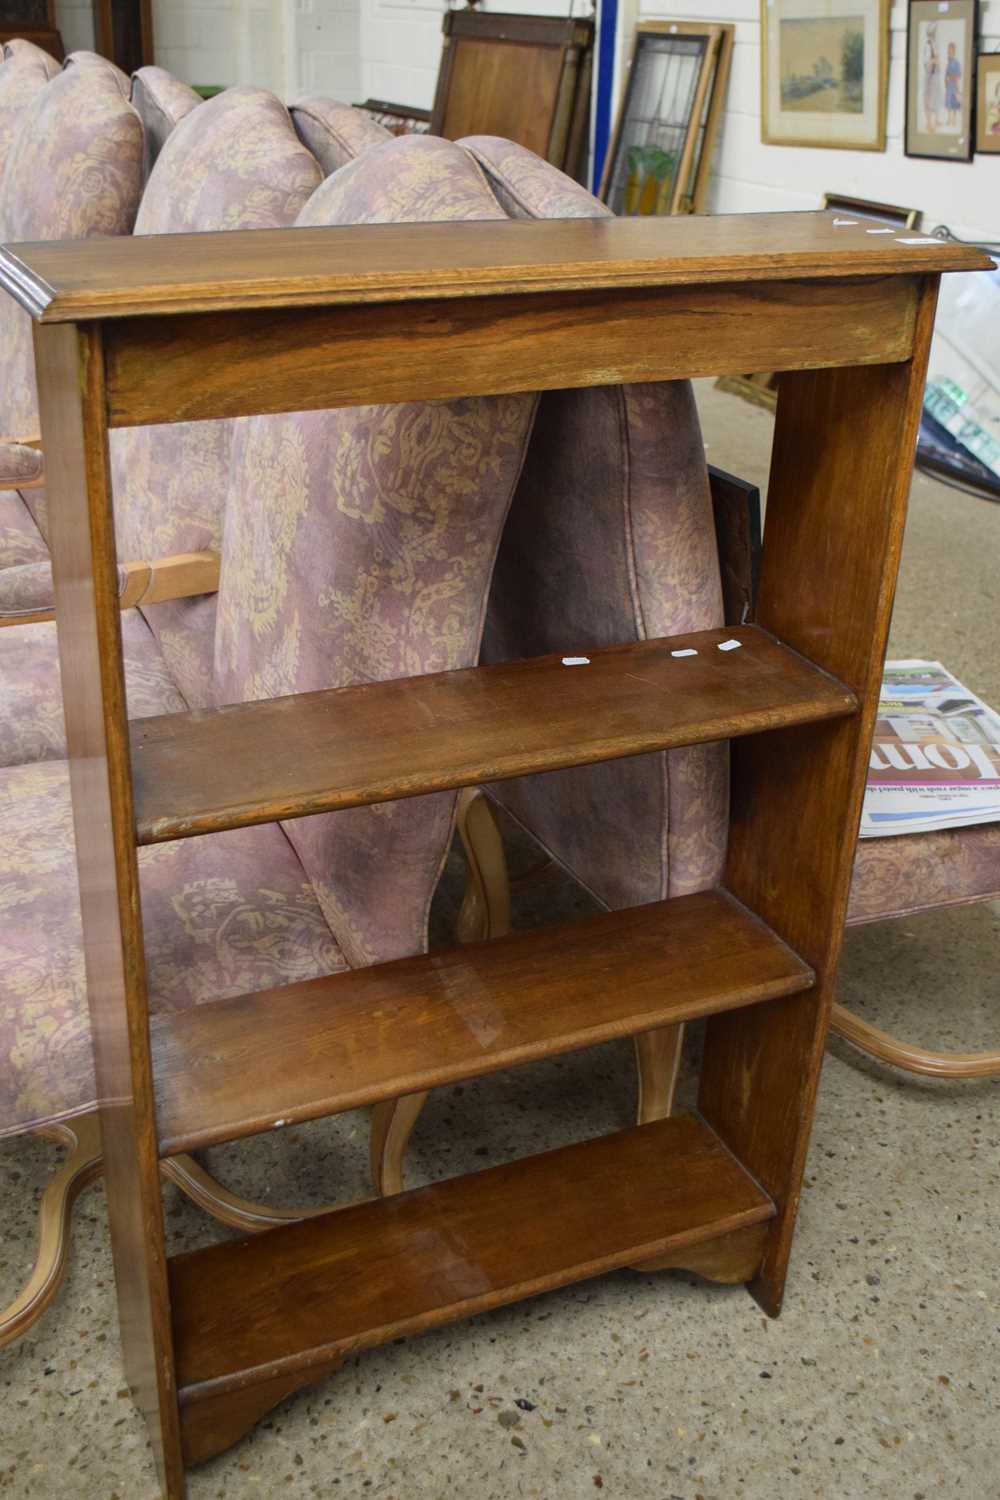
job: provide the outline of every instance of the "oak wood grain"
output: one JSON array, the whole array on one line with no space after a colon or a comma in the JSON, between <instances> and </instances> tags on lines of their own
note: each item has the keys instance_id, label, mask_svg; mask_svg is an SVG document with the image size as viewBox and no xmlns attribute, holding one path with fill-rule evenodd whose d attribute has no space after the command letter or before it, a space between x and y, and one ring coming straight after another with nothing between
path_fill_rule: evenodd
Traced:
<instances>
[{"instance_id":1,"label":"oak wood grain","mask_svg":"<svg viewBox=\"0 0 1000 1500\"><path fill-rule=\"evenodd\" d=\"M834 212L689 217L318 227L30 243L0 250L0 283L41 321L74 321L237 309L458 297L644 286L911 274L988 268L993 262L979 249L941 240L907 246L900 241L914 235L870 236L863 225L836 228Z\"/></svg>"},{"instance_id":2,"label":"oak wood grain","mask_svg":"<svg viewBox=\"0 0 1000 1500\"><path fill-rule=\"evenodd\" d=\"M264 311L250 321L240 312L108 323L105 336L112 425L119 426L410 400L416 390L425 399L710 375L740 368L784 369L903 360L911 354L918 277L902 276L815 282L810 280L570 292L421 301L402 309L395 303Z\"/></svg>"},{"instance_id":3,"label":"oak wood grain","mask_svg":"<svg viewBox=\"0 0 1000 1500\"><path fill-rule=\"evenodd\" d=\"M656 1259L675 1247L696 1245L765 1221L774 1206L700 1119L683 1115L347 1209L249 1239L170 1258L169 1267L178 1373L184 1405L329 1364L337 1355L411 1334L620 1267Z\"/></svg>"},{"instance_id":4,"label":"oak wood grain","mask_svg":"<svg viewBox=\"0 0 1000 1500\"><path fill-rule=\"evenodd\" d=\"M759 921L725 893L708 891L623 911L592 915L575 921L205 1004L182 1012L158 1014L151 1021L161 1153L169 1155L405 1095L714 1012L802 992L812 985L812 971Z\"/></svg>"},{"instance_id":5,"label":"oak wood grain","mask_svg":"<svg viewBox=\"0 0 1000 1500\"><path fill-rule=\"evenodd\" d=\"M154 1458L168 1500L184 1493L165 1268L166 1262L148 1036L145 971L132 800L100 328L36 328L35 355L42 429L46 445L51 545L91 1028L99 1097L112 1244L126 1373L137 1403L147 1421Z\"/></svg>"},{"instance_id":6,"label":"oak wood grain","mask_svg":"<svg viewBox=\"0 0 1000 1500\"><path fill-rule=\"evenodd\" d=\"M137 838L143 844L493 781L528 773L590 763L854 713L854 695L753 626L703 632L594 651L575 667L555 656L343 688L222 708L136 720L131 725ZM718 650L727 639L741 641L739 649ZM696 656L674 657L673 651L696 650Z\"/></svg>"},{"instance_id":7,"label":"oak wood grain","mask_svg":"<svg viewBox=\"0 0 1000 1500\"><path fill-rule=\"evenodd\" d=\"M779 1206L754 1294L769 1313L780 1309L833 994L891 611L937 291L936 278L928 278L920 306L915 357L904 365L783 375L780 387L769 488L757 619L851 686L865 706L853 719L734 742L732 749L733 800L726 883L816 969L818 987L800 1004L778 1001L768 1009L766 1024L751 1013L713 1018L707 1030L699 1107Z\"/></svg>"}]
</instances>

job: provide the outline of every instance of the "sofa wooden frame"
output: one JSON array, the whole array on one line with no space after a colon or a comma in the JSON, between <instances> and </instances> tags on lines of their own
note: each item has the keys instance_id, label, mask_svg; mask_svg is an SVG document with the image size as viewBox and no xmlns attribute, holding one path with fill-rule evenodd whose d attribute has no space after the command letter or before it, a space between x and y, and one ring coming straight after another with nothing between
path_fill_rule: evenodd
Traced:
<instances>
[{"instance_id":1,"label":"sofa wooden frame","mask_svg":"<svg viewBox=\"0 0 1000 1500\"><path fill-rule=\"evenodd\" d=\"M747 1284L768 1314L781 1304L838 958L940 271L988 268L981 252L954 244L869 237L820 213L727 218L385 226L252 232L7 247L0 255L0 281L33 315L88 980L124 1357L168 1500L185 1495L184 1466L223 1450L288 1393L329 1373L348 1353L614 1268L682 1266ZM752 368L782 369L756 625L599 651L575 671L550 658L128 723L125 705L108 441L113 426L725 373ZM719 890L152 1018L148 1014L136 854L138 845L718 738L732 739L732 816L724 885ZM202 1146L422 1090L620 1035L639 1035L710 1015L697 1111L186 1255L167 1257L161 1199L160 1160Z\"/></svg>"}]
</instances>

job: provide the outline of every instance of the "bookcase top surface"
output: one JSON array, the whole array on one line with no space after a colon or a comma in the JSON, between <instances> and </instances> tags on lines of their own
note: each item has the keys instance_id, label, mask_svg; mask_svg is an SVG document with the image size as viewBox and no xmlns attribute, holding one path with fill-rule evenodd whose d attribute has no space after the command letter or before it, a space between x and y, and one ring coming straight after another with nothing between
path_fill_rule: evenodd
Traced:
<instances>
[{"instance_id":1,"label":"bookcase top surface","mask_svg":"<svg viewBox=\"0 0 1000 1500\"><path fill-rule=\"evenodd\" d=\"M11 245L0 248L0 284L41 323L186 314L227 309L254 310L586 290L609 291L636 287L879 276L990 269L993 261L976 248L901 230L890 230L831 211L687 217L372 225L109 238Z\"/></svg>"}]
</instances>

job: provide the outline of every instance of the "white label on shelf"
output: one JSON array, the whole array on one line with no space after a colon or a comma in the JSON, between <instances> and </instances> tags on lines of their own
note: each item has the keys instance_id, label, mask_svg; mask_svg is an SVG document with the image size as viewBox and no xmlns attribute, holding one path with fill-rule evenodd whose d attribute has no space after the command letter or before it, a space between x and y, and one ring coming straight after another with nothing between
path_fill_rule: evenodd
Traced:
<instances>
[{"instance_id":1,"label":"white label on shelf","mask_svg":"<svg viewBox=\"0 0 1000 1500\"><path fill-rule=\"evenodd\" d=\"M936 245L941 242L931 237L916 237L914 238L897 238L897 243L908 245Z\"/></svg>"},{"instance_id":2,"label":"white label on shelf","mask_svg":"<svg viewBox=\"0 0 1000 1500\"><path fill-rule=\"evenodd\" d=\"M869 229L865 232L871 235L878 235L893 234L895 231L890 227L885 228Z\"/></svg>"},{"instance_id":3,"label":"white label on shelf","mask_svg":"<svg viewBox=\"0 0 1000 1500\"><path fill-rule=\"evenodd\" d=\"M742 644L739 640L733 639L728 640L718 644L719 651L727 652L739 648Z\"/></svg>"},{"instance_id":4,"label":"white label on shelf","mask_svg":"<svg viewBox=\"0 0 1000 1500\"><path fill-rule=\"evenodd\" d=\"M833 223L834 227L845 226L857 226L858 221L847 219L842 219L834 218Z\"/></svg>"},{"instance_id":5,"label":"white label on shelf","mask_svg":"<svg viewBox=\"0 0 1000 1500\"><path fill-rule=\"evenodd\" d=\"M590 659L585 656L567 656L562 658L562 664L568 666L574 666L590 664Z\"/></svg>"},{"instance_id":6,"label":"white label on shelf","mask_svg":"<svg viewBox=\"0 0 1000 1500\"><path fill-rule=\"evenodd\" d=\"M673 650L671 652L671 657L683 657L696 656L698 653L696 649L692 648L683 648L685 649Z\"/></svg>"}]
</instances>

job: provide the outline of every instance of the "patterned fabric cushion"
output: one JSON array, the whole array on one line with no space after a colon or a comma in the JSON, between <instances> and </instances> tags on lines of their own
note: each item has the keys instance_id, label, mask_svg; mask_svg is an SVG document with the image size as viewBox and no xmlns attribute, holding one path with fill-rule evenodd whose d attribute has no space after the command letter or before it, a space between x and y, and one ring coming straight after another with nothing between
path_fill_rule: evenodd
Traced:
<instances>
[{"instance_id":1,"label":"patterned fabric cushion","mask_svg":"<svg viewBox=\"0 0 1000 1500\"><path fill-rule=\"evenodd\" d=\"M291 224L323 177L318 164L297 138L285 106L267 90L237 86L202 104L178 124L163 147L143 195L135 233L150 234L282 227ZM127 561L219 547L233 423L207 422L125 430L112 433L112 458L120 558ZM211 597L164 603L148 609L147 616L180 689L192 707L206 707L213 701L212 666L216 601Z\"/></svg>"},{"instance_id":2,"label":"patterned fabric cushion","mask_svg":"<svg viewBox=\"0 0 1000 1500\"><path fill-rule=\"evenodd\" d=\"M37 562L48 559L48 548L34 520L16 491L0 491L0 571L9 567Z\"/></svg>"},{"instance_id":3,"label":"patterned fabric cushion","mask_svg":"<svg viewBox=\"0 0 1000 1500\"><path fill-rule=\"evenodd\" d=\"M0 1138L94 1107L95 1094L77 892L68 769L63 761L0 770L0 889L3 893L3 942L0 946ZM151 1008L155 1012L170 1011L337 971L345 965L295 855L277 825L257 827L140 850L140 872Z\"/></svg>"},{"instance_id":4,"label":"patterned fabric cushion","mask_svg":"<svg viewBox=\"0 0 1000 1500\"><path fill-rule=\"evenodd\" d=\"M348 409L252 419L241 426L234 452L232 491L227 509L219 599L217 666L220 701L240 701L473 665L477 657L485 598L499 535L520 468L534 408L532 395ZM428 907L450 837L455 797L450 793L285 824L344 954L354 966L413 953L425 945ZM479 171L460 147L430 137L403 137L372 149L325 181L298 219L300 224L502 218Z\"/></svg>"},{"instance_id":5,"label":"patterned fabric cushion","mask_svg":"<svg viewBox=\"0 0 1000 1500\"><path fill-rule=\"evenodd\" d=\"M126 98L130 96L131 85L129 76L111 60L94 51L81 49L67 55L64 65L66 69L92 67L105 70L114 78L122 94Z\"/></svg>"},{"instance_id":6,"label":"patterned fabric cushion","mask_svg":"<svg viewBox=\"0 0 1000 1500\"><path fill-rule=\"evenodd\" d=\"M121 90L117 69L99 59L63 70L25 106L7 154L0 187L0 238L8 242L125 234L131 230L141 192L142 124ZM0 349L3 353L4 376L0 389L0 434L17 437L39 431L30 317L7 294L0 297ZM25 491L25 503L45 533L44 491Z\"/></svg>"},{"instance_id":7,"label":"patterned fabric cushion","mask_svg":"<svg viewBox=\"0 0 1000 1500\"><path fill-rule=\"evenodd\" d=\"M0 628L0 768L41 760L63 759L66 751L55 622ZM152 634L138 612L130 609L121 616L129 715L136 718L183 711L187 706L174 686ZM4 832L0 821L0 841Z\"/></svg>"},{"instance_id":8,"label":"patterned fabric cushion","mask_svg":"<svg viewBox=\"0 0 1000 1500\"><path fill-rule=\"evenodd\" d=\"M369 147L387 142L393 138L390 132L359 110L322 96L308 96L291 106L291 116L299 137L317 159L325 175L329 175L352 160Z\"/></svg>"},{"instance_id":9,"label":"patterned fabric cushion","mask_svg":"<svg viewBox=\"0 0 1000 1500\"><path fill-rule=\"evenodd\" d=\"M543 394L528 455L500 550L489 606L482 659L492 661L557 652L573 655L611 644L708 628L723 623L721 592L705 460L691 388L686 381ZM603 902L612 907L630 906L711 886L719 878L727 831L728 761L724 746L699 746L513 781L491 787L491 793Z\"/></svg>"},{"instance_id":10,"label":"patterned fabric cushion","mask_svg":"<svg viewBox=\"0 0 1000 1500\"><path fill-rule=\"evenodd\" d=\"M465 137L459 142L480 164L496 197L508 216L515 219L612 218L611 211L578 183L525 147L500 137L481 135Z\"/></svg>"},{"instance_id":11,"label":"patterned fabric cushion","mask_svg":"<svg viewBox=\"0 0 1000 1500\"><path fill-rule=\"evenodd\" d=\"M51 612L55 607L55 595L52 563L47 559L43 561L27 562L0 571L0 618L31 613ZM124 593L128 580L127 570L120 564L118 570L119 595Z\"/></svg>"},{"instance_id":12,"label":"patterned fabric cushion","mask_svg":"<svg viewBox=\"0 0 1000 1500\"><path fill-rule=\"evenodd\" d=\"M0 177L4 171L7 155L23 110L59 71L59 65L55 59L34 44L24 39L15 39L3 45L0 67Z\"/></svg>"},{"instance_id":13,"label":"patterned fabric cushion","mask_svg":"<svg viewBox=\"0 0 1000 1500\"><path fill-rule=\"evenodd\" d=\"M612 644L709 628L724 623L707 469L692 391L688 381L545 393L497 561L484 638L483 660L494 661L555 652L574 654ZM604 905L625 907L710 887L719 879L726 846L728 811L727 747L713 744L505 782L489 790ZM486 173L499 200L513 218L611 217L606 207L565 175L524 148L494 137L471 137L462 142Z\"/></svg>"},{"instance_id":14,"label":"patterned fabric cushion","mask_svg":"<svg viewBox=\"0 0 1000 1500\"><path fill-rule=\"evenodd\" d=\"M12 441L0 442L0 483L14 488L35 482L42 477L44 463L42 454L38 449L25 444Z\"/></svg>"},{"instance_id":15,"label":"patterned fabric cushion","mask_svg":"<svg viewBox=\"0 0 1000 1500\"><path fill-rule=\"evenodd\" d=\"M166 140L177 124L202 102L200 95L165 69L155 66L146 66L137 70L131 81L131 101L139 114L144 126L144 177L148 176Z\"/></svg>"},{"instance_id":16,"label":"patterned fabric cushion","mask_svg":"<svg viewBox=\"0 0 1000 1500\"><path fill-rule=\"evenodd\" d=\"M30 613L38 613L52 610L54 606L54 590L51 563L47 561L26 562L0 571L0 618Z\"/></svg>"},{"instance_id":17,"label":"patterned fabric cushion","mask_svg":"<svg viewBox=\"0 0 1000 1500\"><path fill-rule=\"evenodd\" d=\"M983 825L911 835L859 840L846 922L851 926L951 905L1000 898L1000 822Z\"/></svg>"}]
</instances>

